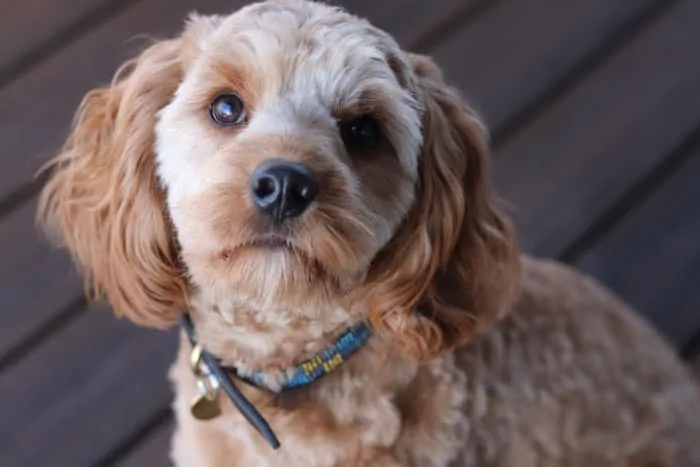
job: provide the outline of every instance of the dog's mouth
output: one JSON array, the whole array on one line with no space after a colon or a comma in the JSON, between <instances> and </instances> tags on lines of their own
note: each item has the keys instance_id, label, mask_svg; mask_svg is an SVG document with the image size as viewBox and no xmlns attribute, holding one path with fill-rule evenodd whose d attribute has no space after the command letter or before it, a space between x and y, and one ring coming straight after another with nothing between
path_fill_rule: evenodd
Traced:
<instances>
[{"instance_id":1,"label":"dog's mouth","mask_svg":"<svg viewBox=\"0 0 700 467\"><path fill-rule=\"evenodd\" d=\"M298 249L287 239L283 237L277 236L269 236L256 239L250 242L248 242L248 246L258 248L273 250L286 250L292 253L297 253Z\"/></svg>"},{"instance_id":2,"label":"dog's mouth","mask_svg":"<svg viewBox=\"0 0 700 467\"><path fill-rule=\"evenodd\" d=\"M226 248L221 251L219 255L220 259L227 261L234 259L240 253L251 250L282 251L291 254L301 254L300 249L293 244L289 239L281 236L265 236L251 239Z\"/></svg>"},{"instance_id":3,"label":"dog's mouth","mask_svg":"<svg viewBox=\"0 0 700 467\"><path fill-rule=\"evenodd\" d=\"M247 256L246 253L264 254L269 253L280 253L294 260L301 267L308 282L315 282L319 280L325 282L333 290L337 291L341 289L341 280L321 261L309 251L295 244L292 240L282 236L276 235L265 236L257 237L228 248L220 252L219 258L227 263L233 263L242 255Z\"/></svg>"}]
</instances>

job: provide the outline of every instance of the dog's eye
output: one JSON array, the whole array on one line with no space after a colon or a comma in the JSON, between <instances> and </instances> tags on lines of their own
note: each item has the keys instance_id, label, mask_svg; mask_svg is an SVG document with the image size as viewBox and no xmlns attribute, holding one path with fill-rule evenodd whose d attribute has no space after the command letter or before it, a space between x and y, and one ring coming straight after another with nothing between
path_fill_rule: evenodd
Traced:
<instances>
[{"instance_id":1,"label":"dog's eye","mask_svg":"<svg viewBox=\"0 0 700 467\"><path fill-rule=\"evenodd\" d=\"M357 118L339 123L340 133L345 145L349 149L371 149L376 147L381 141L381 132L378 124L375 119L370 116L362 116Z\"/></svg>"},{"instance_id":2,"label":"dog's eye","mask_svg":"<svg viewBox=\"0 0 700 467\"><path fill-rule=\"evenodd\" d=\"M215 98L210 107L210 115L214 122L223 126L229 126L240 125L246 122L246 111L245 106L241 98L235 94L222 94Z\"/></svg>"}]
</instances>

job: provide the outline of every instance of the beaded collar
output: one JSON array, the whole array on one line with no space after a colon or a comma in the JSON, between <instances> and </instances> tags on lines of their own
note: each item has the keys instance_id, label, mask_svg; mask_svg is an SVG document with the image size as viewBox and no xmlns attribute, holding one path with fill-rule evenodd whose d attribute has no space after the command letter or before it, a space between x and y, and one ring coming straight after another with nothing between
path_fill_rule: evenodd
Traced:
<instances>
[{"instance_id":1,"label":"beaded collar","mask_svg":"<svg viewBox=\"0 0 700 467\"><path fill-rule=\"evenodd\" d=\"M280 448L280 443L267 422L236 386L229 376L231 374L248 383L271 392L278 393L284 390L307 385L332 372L365 344L371 333L370 328L362 321L347 330L331 345L315 356L287 370L278 390L273 392L265 383L267 373L258 371L248 375L241 375L234 367L222 367L219 360L201 347L197 342L193 323L189 315L183 314L182 325L193 348L190 357L190 365L197 379L199 394L191 403L191 412L196 418L204 420L214 418L221 413L218 402L219 388L223 389L236 407L247 420L270 444L275 449Z\"/></svg>"},{"instance_id":2,"label":"beaded collar","mask_svg":"<svg viewBox=\"0 0 700 467\"><path fill-rule=\"evenodd\" d=\"M266 384L266 373L262 371L257 371L249 375L239 375L234 368L230 368L239 378L259 387L267 389L273 392L279 392L283 390L306 385L315 381L338 368L347 359L364 345L370 334L370 329L363 321L350 328L344 333L331 345L315 356L287 370L278 390L272 391Z\"/></svg>"}]
</instances>

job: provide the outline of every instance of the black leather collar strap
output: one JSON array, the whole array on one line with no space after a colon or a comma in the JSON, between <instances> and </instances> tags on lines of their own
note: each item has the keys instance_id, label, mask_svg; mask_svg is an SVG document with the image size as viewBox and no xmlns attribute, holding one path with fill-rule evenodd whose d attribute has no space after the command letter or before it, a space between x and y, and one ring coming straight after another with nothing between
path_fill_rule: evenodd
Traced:
<instances>
[{"instance_id":1,"label":"black leather collar strap","mask_svg":"<svg viewBox=\"0 0 700 467\"><path fill-rule=\"evenodd\" d=\"M240 412L253 427L266 439L273 449L279 449L280 443L267 422L253 405L246 398L235 385L221 365L218 359L205 350L202 353L202 358L212 374L218 380L220 385ZM192 346L197 345L195 330L190 315L185 313L182 318L182 325L186 332Z\"/></svg>"}]
</instances>

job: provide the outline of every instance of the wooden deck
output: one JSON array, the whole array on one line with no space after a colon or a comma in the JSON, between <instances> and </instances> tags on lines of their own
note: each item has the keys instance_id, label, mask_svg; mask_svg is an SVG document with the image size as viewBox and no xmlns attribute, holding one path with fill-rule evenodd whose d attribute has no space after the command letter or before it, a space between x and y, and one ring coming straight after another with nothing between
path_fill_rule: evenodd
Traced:
<instances>
[{"instance_id":1,"label":"wooden deck","mask_svg":"<svg viewBox=\"0 0 700 467\"><path fill-rule=\"evenodd\" d=\"M696 0L347 0L338 2L394 34L405 47L434 55L447 73L486 118L494 135L496 185L514 207L524 248L538 255L560 258L600 278L653 322L700 370L700 59L700 3ZM94 85L108 81L117 65L136 47L130 39L139 34L162 36L177 32L186 13L194 8L203 13L232 11L246 2L239 0L26 0L4 2L0 16L0 283L0 465L9 467L115 465L166 466L171 392L164 375L175 351L175 334L146 331L114 319L107 309L88 309L79 282L65 255L49 249L33 230L34 199L42 183L32 177L41 163L60 143L81 96Z\"/></svg>"}]
</instances>

